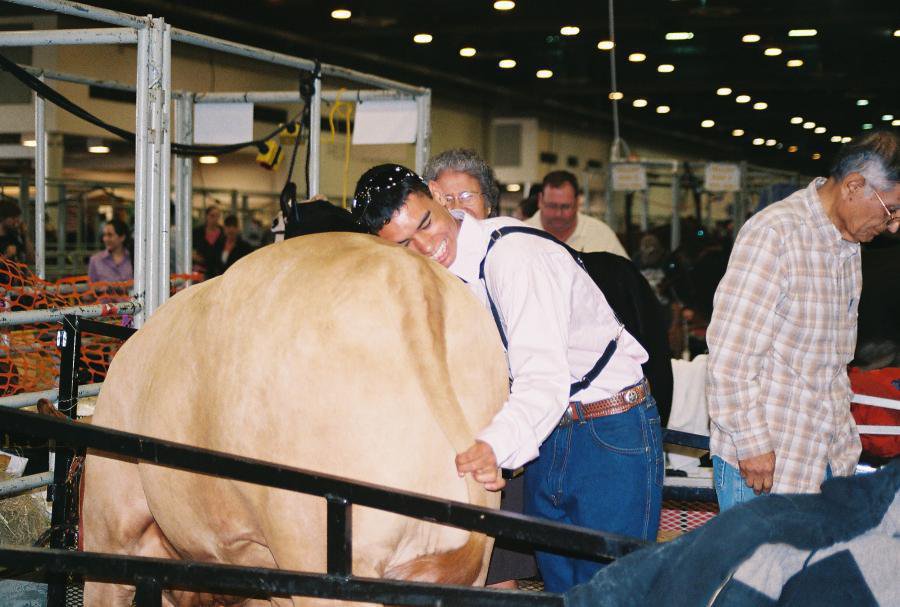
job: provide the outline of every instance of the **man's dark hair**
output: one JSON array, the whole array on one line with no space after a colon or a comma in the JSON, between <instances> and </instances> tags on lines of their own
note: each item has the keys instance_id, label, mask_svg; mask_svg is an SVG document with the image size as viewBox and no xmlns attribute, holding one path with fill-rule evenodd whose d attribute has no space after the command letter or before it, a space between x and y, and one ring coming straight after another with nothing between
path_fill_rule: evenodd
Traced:
<instances>
[{"instance_id":1,"label":"man's dark hair","mask_svg":"<svg viewBox=\"0 0 900 607\"><path fill-rule=\"evenodd\" d=\"M414 172L404 166L395 164L382 164L368 170L358 180L352 204L352 211L355 221L371 233L376 234L389 222L393 214L405 204L408 196L413 193L419 193L431 197L427 184Z\"/></svg>"},{"instance_id":2,"label":"man's dark hair","mask_svg":"<svg viewBox=\"0 0 900 607\"><path fill-rule=\"evenodd\" d=\"M238 227L238 220L236 216L231 214L225 218L224 222L224 226L229 227Z\"/></svg>"},{"instance_id":3,"label":"man's dark hair","mask_svg":"<svg viewBox=\"0 0 900 607\"><path fill-rule=\"evenodd\" d=\"M851 173L860 173L872 187L882 190L889 189L900 180L900 138L893 132L881 130L856 137L841 148L835 159L829 176L838 182Z\"/></svg>"},{"instance_id":4,"label":"man's dark hair","mask_svg":"<svg viewBox=\"0 0 900 607\"><path fill-rule=\"evenodd\" d=\"M571 172L563 170L559 170L557 171L552 171L545 176L542 183L542 190L548 186L555 188L559 188L567 183L571 185L575 191L576 197L579 193L579 185L576 176Z\"/></svg>"},{"instance_id":5,"label":"man's dark hair","mask_svg":"<svg viewBox=\"0 0 900 607\"><path fill-rule=\"evenodd\" d=\"M22 215L22 210L16 202L11 200L0 200L0 221L13 217L18 217Z\"/></svg>"}]
</instances>

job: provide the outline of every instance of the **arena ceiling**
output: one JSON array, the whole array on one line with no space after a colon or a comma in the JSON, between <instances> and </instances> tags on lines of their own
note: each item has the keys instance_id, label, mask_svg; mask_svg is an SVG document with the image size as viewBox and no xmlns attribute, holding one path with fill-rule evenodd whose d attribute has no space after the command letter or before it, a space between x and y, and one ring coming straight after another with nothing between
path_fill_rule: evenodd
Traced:
<instances>
[{"instance_id":1,"label":"arena ceiling","mask_svg":"<svg viewBox=\"0 0 900 607\"><path fill-rule=\"evenodd\" d=\"M618 0L615 4L615 55L621 131L625 141L648 142L666 140L699 156L745 158L769 166L812 171L840 146L832 138L852 136L867 128L899 128L900 88L896 74L900 55L900 9L896 0ZM434 88L438 95L484 106L495 115L536 115L607 134L611 134L611 51L598 49L598 42L611 39L608 2L519 0L512 10L495 10L493 0L416 1L406 0L115 0L99 0L92 3L133 13L162 15L173 25ZM331 16L333 9L349 9L351 18L338 20ZM414 43L415 34L431 34L430 44ZM689 39L669 40L667 33L690 33ZM513 58L516 67L502 69L498 62ZM795 29L814 30L814 35L791 36ZM563 26L578 27L577 35L563 35ZM460 56L460 48L475 48L474 57ZM636 52L646 56L640 63L628 59ZM538 78L538 70L551 70L550 78ZM758 42L741 41L747 34L756 34ZM671 72L659 72L660 65L674 66ZM658 106L668 106L669 113L657 113ZM638 99L646 100L646 107L634 107ZM739 104L739 94L751 98Z\"/></svg>"}]
</instances>

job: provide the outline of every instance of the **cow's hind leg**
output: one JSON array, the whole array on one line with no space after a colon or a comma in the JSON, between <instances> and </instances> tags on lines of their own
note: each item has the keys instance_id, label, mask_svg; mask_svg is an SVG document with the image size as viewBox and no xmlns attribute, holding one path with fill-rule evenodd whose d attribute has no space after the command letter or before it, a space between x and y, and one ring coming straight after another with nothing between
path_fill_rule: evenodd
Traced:
<instances>
[{"instance_id":1,"label":"cow's hind leg","mask_svg":"<svg viewBox=\"0 0 900 607\"><path fill-rule=\"evenodd\" d=\"M132 462L105 455L91 453L86 460L84 476L84 497L81 512L81 532L85 551L165 558L171 558L176 556L150 513L139 478L137 465ZM85 584L84 603L86 607L115 607L131 605L135 589L130 586L89 582Z\"/></svg>"}]
</instances>

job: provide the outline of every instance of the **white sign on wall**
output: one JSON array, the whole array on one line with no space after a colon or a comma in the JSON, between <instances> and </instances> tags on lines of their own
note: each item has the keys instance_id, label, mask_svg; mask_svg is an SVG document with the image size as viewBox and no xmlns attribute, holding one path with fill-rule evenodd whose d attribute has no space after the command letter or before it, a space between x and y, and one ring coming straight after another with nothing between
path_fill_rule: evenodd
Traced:
<instances>
[{"instance_id":1,"label":"white sign on wall","mask_svg":"<svg viewBox=\"0 0 900 607\"><path fill-rule=\"evenodd\" d=\"M614 191L639 191L647 189L647 181L646 170L643 164L639 163L616 163L612 165L612 182Z\"/></svg>"},{"instance_id":2,"label":"white sign on wall","mask_svg":"<svg viewBox=\"0 0 900 607\"><path fill-rule=\"evenodd\" d=\"M375 100L357 104L355 112L352 140L353 145L370 144L395 144L412 143L416 142L418 109L415 100Z\"/></svg>"},{"instance_id":3,"label":"white sign on wall","mask_svg":"<svg viewBox=\"0 0 900 607\"><path fill-rule=\"evenodd\" d=\"M226 145L246 142L253 139L253 103L199 103L194 105L194 143L199 144Z\"/></svg>"},{"instance_id":4,"label":"white sign on wall","mask_svg":"<svg viewBox=\"0 0 900 607\"><path fill-rule=\"evenodd\" d=\"M706 191L715 192L735 192L741 190L741 170L739 165L731 163L707 163L705 171L705 180L704 187Z\"/></svg>"}]
</instances>

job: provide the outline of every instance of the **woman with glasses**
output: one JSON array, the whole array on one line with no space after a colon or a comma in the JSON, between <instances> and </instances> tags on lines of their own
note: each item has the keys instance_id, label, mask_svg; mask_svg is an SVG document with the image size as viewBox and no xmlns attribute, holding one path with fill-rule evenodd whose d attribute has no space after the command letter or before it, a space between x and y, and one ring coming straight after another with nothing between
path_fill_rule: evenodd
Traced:
<instances>
[{"instance_id":1,"label":"woman with glasses","mask_svg":"<svg viewBox=\"0 0 900 607\"><path fill-rule=\"evenodd\" d=\"M426 165L423 176L434 198L448 209L464 211L477 219L482 219L497 215L500 192L493 169L472 150L462 149L450 149L432 158Z\"/></svg>"}]
</instances>

